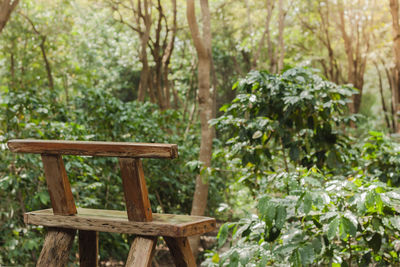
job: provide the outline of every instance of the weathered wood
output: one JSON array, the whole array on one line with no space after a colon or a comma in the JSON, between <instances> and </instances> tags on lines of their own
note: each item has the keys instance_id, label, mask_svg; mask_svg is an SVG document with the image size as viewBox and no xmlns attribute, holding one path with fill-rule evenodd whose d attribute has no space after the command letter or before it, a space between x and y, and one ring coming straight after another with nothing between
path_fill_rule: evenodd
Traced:
<instances>
[{"instance_id":1,"label":"weathered wood","mask_svg":"<svg viewBox=\"0 0 400 267\"><path fill-rule=\"evenodd\" d=\"M148 236L162 236L181 237L202 234L211 231L215 229L216 222L214 218L195 216L168 214L161 214L153 213L153 222L139 222L129 221L125 211L89 209L78 208L78 214L71 216L54 215L51 209L36 211L25 213L24 218L25 223L29 224L40 225L51 227L55 227L70 228L82 230L89 230L103 232L109 232L133 234Z\"/></svg>"},{"instance_id":2,"label":"weathered wood","mask_svg":"<svg viewBox=\"0 0 400 267\"><path fill-rule=\"evenodd\" d=\"M98 232L94 231L91 231L79 230L79 253L80 267L97 267L98 265Z\"/></svg>"},{"instance_id":3,"label":"weathered wood","mask_svg":"<svg viewBox=\"0 0 400 267\"><path fill-rule=\"evenodd\" d=\"M61 155L42 155L42 160L48 189L54 214L61 215L73 215L77 212L70 186ZM45 240L37 265L45 267L52 266L65 266L68 260L69 252L73 242L76 230L72 229L49 228Z\"/></svg>"},{"instance_id":4,"label":"weathered wood","mask_svg":"<svg viewBox=\"0 0 400 267\"><path fill-rule=\"evenodd\" d=\"M140 159L128 158L120 158L119 160L124 192L125 199L128 217L129 220L134 221L152 221L152 214L150 202L148 197L148 193L147 189L141 161Z\"/></svg>"},{"instance_id":5,"label":"weathered wood","mask_svg":"<svg viewBox=\"0 0 400 267\"><path fill-rule=\"evenodd\" d=\"M42 155L43 166L47 184L48 189L54 214L65 215L69 215L76 214L76 208L70 186L65 169L63 161L61 155Z\"/></svg>"},{"instance_id":6,"label":"weathered wood","mask_svg":"<svg viewBox=\"0 0 400 267\"><path fill-rule=\"evenodd\" d=\"M42 140L10 140L7 145L12 152L21 153L54 154L73 155L103 156L118 157L149 158L176 158L178 155L177 145L173 144L143 143L115 142L64 141Z\"/></svg>"},{"instance_id":7,"label":"weathered wood","mask_svg":"<svg viewBox=\"0 0 400 267\"><path fill-rule=\"evenodd\" d=\"M163 237L166 242L171 254L172 254L175 264L178 267L196 267L196 262L191 249L190 246L188 238L186 237L177 238L169 237L163 236L165 237Z\"/></svg>"},{"instance_id":8,"label":"weathered wood","mask_svg":"<svg viewBox=\"0 0 400 267\"><path fill-rule=\"evenodd\" d=\"M202 234L214 230L216 224L215 219L206 217L166 214L152 214L142 164L140 158L144 157L165 158L177 158L177 146L164 144L126 143L63 141L29 140L11 140L8 144L11 151L25 153L41 153L47 183L53 209L30 212L24 215L24 221L29 224L41 225L51 227L46 237L45 243L38 262L38 266L63 266L67 263L69 251L73 241L76 229L79 229L79 249L81 266L98 266L98 231L132 234L137 235L130 249L126 266L150 266L158 236L163 236L173 256L176 266L196 266L187 237ZM76 209L70 186L61 156L62 154L75 155L108 156L119 157L125 199L128 212L111 210L85 209Z\"/></svg>"},{"instance_id":9,"label":"weathered wood","mask_svg":"<svg viewBox=\"0 0 400 267\"><path fill-rule=\"evenodd\" d=\"M36 266L39 267L55 267L66 266L69 256L69 252L72 246L75 235L76 230L70 229L48 228L48 232L45 239L43 247Z\"/></svg>"},{"instance_id":10,"label":"weathered wood","mask_svg":"<svg viewBox=\"0 0 400 267\"><path fill-rule=\"evenodd\" d=\"M145 237L139 236L134 239L134 240L131 246L125 266L128 267L146 267L151 265L151 261L154 253L154 249L156 245L157 237Z\"/></svg>"}]
</instances>

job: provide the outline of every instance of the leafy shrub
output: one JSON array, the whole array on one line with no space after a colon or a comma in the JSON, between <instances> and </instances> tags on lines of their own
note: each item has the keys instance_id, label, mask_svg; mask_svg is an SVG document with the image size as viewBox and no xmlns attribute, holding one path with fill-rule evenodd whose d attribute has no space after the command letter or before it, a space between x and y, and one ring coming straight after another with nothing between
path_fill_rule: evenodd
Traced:
<instances>
[{"instance_id":1,"label":"leafy shrub","mask_svg":"<svg viewBox=\"0 0 400 267\"><path fill-rule=\"evenodd\" d=\"M380 132L370 131L368 139L365 142L362 148L363 158L365 160L364 167L373 177L377 177L383 182L397 187L400 186L400 146L395 142Z\"/></svg>"},{"instance_id":2,"label":"leafy shrub","mask_svg":"<svg viewBox=\"0 0 400 267\"><path fill-rule=\"evenodd\" d=\"M254 173L269 171L274 171L276 165L285 166L286 171L297 166L311 167L315 165L320 168L327 166L332 170L348 161L347 150L349 146L348 138L342 133L341 126L350 119L346 117L348 98L354 93L353 89L326 81L314 74L309 70L301 68L296 68L285 71L282 75L271 75L266 72L254 71L249 73L247 77L236 83L232 88L238 91L237 97L231 103L220 108L226 113L213 122L222 133L222 137L225 137L230 148L229 156L240 159L240 165L252 169ZM249 180L245 182L255 185L254 181Z\"/></svg>"},{"instance_id":3,"label":"leafy shrub","mask_svg":"<svg viewBox=\"0 0 400 267\"><path fill-rule=\"evenodd\" d=\"M238 222L225 224L219 229L218 246L222 246L229 240L229 249L225 252L210 252L204 265L209 266L339 266L379 264L383 265L398 264L400 247L398 239L400 233L399 212L400 190L390 186L398 181L398 147L381 133L371 132L367 140L354 144L355 140L344 131L349 118L346 114L348 99L353 93L352 89L334 84L323 80L308 70L296 68L287 71L281 75L273 75L263 72L252 72L244 79L235 84L239 94L233 102L223 107L225 114L214 121L229 145L226 150L227 166L236 171L236 183L251 187L257 199L254 215L249 211L247 216Z\"/></svg>"},{"instance_id":4,"label":"leafy shrub","mask_svg":"<svg viewBox=\"0 0 400 267\"><path fill-rule=\"evenodd\" d=\"M366 266L371 263L392 264L399 262L400 243L398 240L400 232L399 206L400 202L400 190L392 188L378 181L369 182L362 173L348 179L341 177L330 177L329 181L320 180L324 177L315 169L308 170L302 169L295 173L284 173L286 175L298 178L289 194L283 197L274 197L271 193L260 197L257 206L258 215L254 215L234 223L229 223L222 226L219 233L219 246L223 245L228 239L229 229L232 230L231 248L227 252L220 254L216 253L211 254L205 266L285 266L290 265L295 266L320 265L347 266L353 264L361 266Z\"/></svg>"}]
</instances>

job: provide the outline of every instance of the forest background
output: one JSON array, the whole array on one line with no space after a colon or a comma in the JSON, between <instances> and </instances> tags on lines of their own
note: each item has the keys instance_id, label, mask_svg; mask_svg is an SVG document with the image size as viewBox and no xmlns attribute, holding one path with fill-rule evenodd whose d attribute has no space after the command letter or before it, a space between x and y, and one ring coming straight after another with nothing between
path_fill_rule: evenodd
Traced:
<instances>
[{"instance_id":1,"label":"forest background","mask_svg":"<svg viewBox=\"0 0 400 267\"><path fill-rule=\"evenodd\" d=\"M215 247L208 247L194 239L192 245L201 263L208 266L322 265L343 266L370 264L386 265L399 262L400 149L398 145L400 94L400 44L399 9L397 0L278 0L236 1L208 0L56 1L0 0L0 233L0 265L33 265L39 255L44 229L23 224L23 212L49 207L50 202L38 156L10 154L5 142L15 138L59 139L175 143L179 145L179 158L173 161L147 160L145 169L153 211L213 216L223 223ZM82 207L124 209L117 164L111 159L66 157L65 162L77 204ZM100 239L100 262L125 260L132 236L101 233ZM77 262L76 253L71 253L71 262Z\"/></svg>"}]
</instances>

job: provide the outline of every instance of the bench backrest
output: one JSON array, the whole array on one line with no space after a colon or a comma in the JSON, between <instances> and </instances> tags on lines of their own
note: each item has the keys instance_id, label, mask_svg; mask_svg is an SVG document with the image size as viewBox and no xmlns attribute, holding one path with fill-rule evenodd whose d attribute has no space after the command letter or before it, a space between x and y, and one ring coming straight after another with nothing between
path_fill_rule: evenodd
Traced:
<instances>
[{"instance_id":1,"label":"bench backrest","mask_svg":"<svg viewBox=\"0 0 400 267\"><path fill-rule=\"evenodd\" d=\"M178 155L177 145L173 144L141 143L119 142L107 142L85 141L70 141L38 140L20 140L10 140L8 143L8 147L12 152L21 153L49 154L72 155L104 156L113 157L147 158L176 158Z\"/></svg>"}]
</instances>

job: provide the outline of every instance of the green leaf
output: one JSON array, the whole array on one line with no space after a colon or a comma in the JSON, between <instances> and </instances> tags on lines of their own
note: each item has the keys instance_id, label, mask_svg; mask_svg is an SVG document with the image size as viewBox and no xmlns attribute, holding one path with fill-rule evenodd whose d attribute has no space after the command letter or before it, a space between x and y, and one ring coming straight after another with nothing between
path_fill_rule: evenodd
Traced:
<instances>
[{"instance_id":1,"label":"green leaf","mask_svg":"<svg viewBox=\"0 0 400 267\"><path fill-rule=\"evenodd\" d=\"M396 216L397 217L392 217L389 219L391 224L395 229L400 230L400 218Z\"/></svg>"},{"instance_id":2,"label":"green leaf","mask_svg":"<svg viewBox=\"0 0 400 267\"><path fill-rule=\"evenodd\" d=\"M355 235L356 237L357 229L357 225L354 225L353 222L348 219L349 218L342 217L341 220L341 225L344 231L341 233L341 237L344 238L348 235L347 234L354 237Z\"/></svg>"},{"instance_id":3,"label":"green leaf","mask_svg":"<svg viewBox=\"0 0 400 267\"><path fill-rule=\"evenodd\" d=\"M299 248L300 258L301 256L301 261L303 265L303 266L307 266L307 265L312 263L314 260L315 256L314 251L311 245L301 248Z\"/></svg>"},{"instance_id":4,"label":"green leaf","mask_svg":"<svg viewBox=\"0 0 400 267\"><path fill-rule=\"evenodd\" d=\"M232 87L232 90L234 90L238 87L239 83L239 81L238 81L235 83L234 84Z\"/></svg>"},{"instance_id":5,"label":"green leaf","mask_svg":"<svg viewBox=\"0 0 400 267\"><path fill-rule=\"evenodd\" d=\"M274 253L280 254L285 256L289 254L295 249L299 246L296 244L288 244L280 246L274 250Z\"/></svg>"},{"instance_id":6,"label":"green leaf","mask_svg":"<svg viewBox=\"0 0 400 267\"><path fill-rule=\"evenodd\" d=\"M257 130L257 131L253 133L252 138L252 139L256 139L260 138L263 134L260 130Z\"/></svg>"},{"instance_id":7,"label":"green leaf","mask_svg":"<svg viewBox=\"0 0 400 267\"><path fill-rule=\"evenodd\" d=\"M375 253L376 253L380 250L382 243L382 237L379 233L375 233L372 237L368 242L369 247L372 248Z\"/></svg>"},{"instance_id":8,"label":"green leaf","mask_svg":"<svg viewBox=\"0 0 400 267\"><path fill-rule=\"evenodd\" d=\"M270 197L266 196L262 196L264 197L260 198L257 206L259 212L263 217L267 212L267 207L269 206L271 199L270 201Z\"/></svg>"},{"instance_id":9,"label":"green leaf","mask_svg":"<svg viewBox=\"0 0 400 267\"><path fill-rule=\"evenodd\" d=\"M293 145L292 147L291 145L289 152L289 156L292 161L297 162L299 158L300 152L300 151L297 145Z\"/></svg>"},{"instance_id":10,"label":"green leaf","mask_svg":"<svg viewBox=\"0 0 400 267\"><path fill-rule=\"evenodd\" d=\"M329 240L332 240L337 234L338 229L340 222L340 218L336 217L330 223L328 227L328 229L327 236Z\"/></svg>"},{"instance_id":11,"label":"green leaf","mask_svg":"<svg viewBox=\"0 0 400 267\"><path fill-rule=\"evenodd\" d=\"M281 205L280 204L277 208L276 212L275 225L278 229L282 229L283 226L286 220L287 213L286 211L286 207Z\"/></svg>"},{"instance_id":12,"label":"green leaf","mask_svg":"<svg viewBox=\"0 0 400 267\"><path fill-rule=\"evenodd\" d=\"M240 257L237 251L235 251L230 255L229 259L230 259L229 267L235 267L239 266L239 261Z\"/></svg>"},{"instance_id":13,"label":"green leaf","mask_svg":"<svg viewBox=\"0 0 400 267\"><path fill-rule=\"evenodd\" d=\"M227 104L223 105L220 109L220 111L225 112L226 112L230 105L231 104Z\"/></svg>"},{"instance_id":14,"label":"green leaf","mask_svg":"<svg viewBox=\"0 0 400 267\"><path fill-rule=\"evenodd\" d=\"M219 231L217 236L218 242L218 247L222 247L225 243L228 237L229 229L228 224L226 223L222 225Z\"/></svg>"},{"instance_id":15,"label":"green leaf","mask_svg":"<svg viewBox=\"0 0 400 267\"><path fill-rule=\"evenodd\" d=\"M300 267L302 266L301 257L299 252L297 248L296 250L294 250L289 259L289 262L292 264L290 265L296 267Z\"/></svg>"},{"instance_id":16,"label":"green leaf","mask_svg":"<svg viewBox=\"0 0 400 267\"><path fill-rule=\"evenodd\" d=\"M351 223L352 227L356 229L357 229L358 225L358 221L356 216L352 213L350 211L346 211L348 212L345 212L344 217L349 220L349 223Z\"/></svg>"},{"instance_id":17,"label":"green leaf","mask_svg":"<svg viewBox=\"0 0 400 267\"><path fill-rule=\"evenodd\" d=\"M215 253L212 257L211 261L214 263L219 263L220 259L219 254L217 253Z\"/></svg>"},{"instance_id":18,"label":"green leaf","mask_svg":"<svg viewBox=\"0 0 400 267\"><path fill-rule=\"evenodd\" d=\"M49 197L48 192L44 191L42 191L38 193L39 198L41 203L45 205L49 203L50 198Z\"/></svg>"},{"instance_id":19,"label":"green leaf","mask_svg":"<svg viewBox=\"0 0 400 267\"><path fill-rule=\"evenodd\" d=\"M375 207L375 193L373 191L369 191L366 196L365 205L367 209L371 209Z\"/></svg>"},{"instance_id":20,"label":"green leaf","mask_svg":"<svg viewBox=\"0 0 400 267\"><path fill-rule=\"evenodd\" d=\"M276 207L274 203L270 203L267 208L266 212L264 216L267 226L271 227L272 225L273 220L275 219L276 213Z\"/></svg>"},{"instance_id":21,"label":"green leaf","mask_svg":"<svg viewBox=\"0 0 400 267\"><path fill-rule=\"evenodd\" d=\"M306 192L303 199L303 203L304 213L307 214L311 211L312 205L312 197L310 193Z\"/></svg>"}]
</instances>

